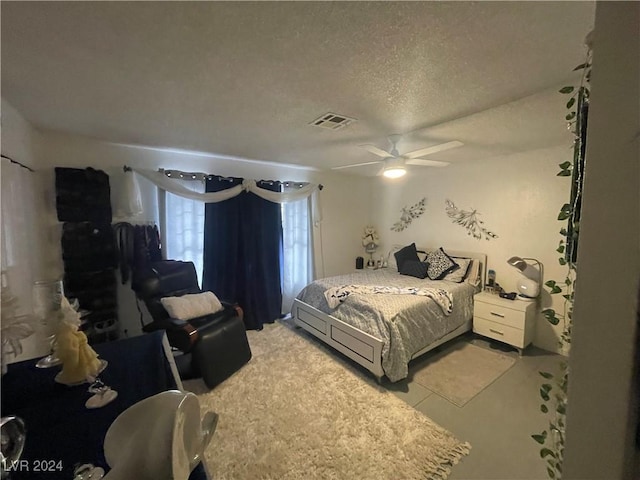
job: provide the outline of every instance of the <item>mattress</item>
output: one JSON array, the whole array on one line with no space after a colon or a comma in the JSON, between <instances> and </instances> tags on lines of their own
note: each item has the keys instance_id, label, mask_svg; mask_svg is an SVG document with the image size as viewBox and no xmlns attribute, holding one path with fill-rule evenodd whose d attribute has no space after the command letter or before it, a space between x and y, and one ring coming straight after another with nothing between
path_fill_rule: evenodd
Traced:
<instances>
[{"instance_id":1,"label":"mattress","mask_svg":"<svg viewBox=\"0 0 640 480\"><path fill-rule=\"evenodd\" d=\"M301 301L383 341L382 356L382 367L387 377L392 381L400 380L408 376L408 363L416 352L435 342L462 325L473 316L473 296L476 289L465 282L459 283L421 279L399 274L395 269L377 269L320 279L313 282L303 289L297 297ZM412 295L384 294L351 294L335 309L330 308L324 295L326 289L343 285L365 285L390 286L404 288L435 288L444 289L451 293L453 299L452 312L447 316L438 304L428 297Z\"/></svg>"}]
</instances>

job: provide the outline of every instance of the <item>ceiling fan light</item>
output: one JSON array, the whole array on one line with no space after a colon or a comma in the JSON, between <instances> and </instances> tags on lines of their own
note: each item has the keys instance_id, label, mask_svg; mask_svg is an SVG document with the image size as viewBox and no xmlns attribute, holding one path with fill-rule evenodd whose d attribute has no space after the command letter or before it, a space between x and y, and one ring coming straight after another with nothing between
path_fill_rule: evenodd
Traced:
<instances>
[{"instance_id":1,"label":"ceiling fan light","mask_svg":"<svg viewBox=\"0 0 640 480\"><path fill-rule=\"evenodd\" d=\"M384 169L383 175L388 178L398 178L403 176L406 174L406 170L404 167L398 166L394 166L390 167Z\"/></svg>"}]
</instances>

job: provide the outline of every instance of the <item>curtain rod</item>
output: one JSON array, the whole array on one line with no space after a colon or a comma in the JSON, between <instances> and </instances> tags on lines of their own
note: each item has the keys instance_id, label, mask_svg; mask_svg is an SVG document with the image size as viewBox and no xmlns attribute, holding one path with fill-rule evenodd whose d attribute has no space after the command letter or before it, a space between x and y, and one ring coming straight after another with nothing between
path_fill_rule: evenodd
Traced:
<instances>
[{"instance_id":1,"label":"curtain rod","mask_svg":"<svg viewBox=\"0 0 640 480\"><path fill-rule=\"evenodd\" d=\"M205 180L214 176L214 174L208 174L200 172L185 172L177 170L166 170L160 167L159 171L170 177L172 173L178 174L182 178L187 177L184 179L189 180L191 179L196 180ZM222 180L233 181L233 177L221 177ZM276 181L272 180L260 180L268 184L272 184ZM123 169L125 172L133 170L131 168L125 165ZM287 183L285 184L294 183L306 183L304 182L300 182L284 181L280 183ZM321 190L325 187L321 184L318 185L319 190Z\"/></svg>"},{"instance_id":2,"label":"curtain rod","mask_svg":"<svg viewBox=\"0 0 640 480\"><path fill-rule=\"evenodd\" d=\"M1 154L1 157L6 159L10 161L10 162L18 165L32 172L36 172L32 168L19 162L15 160L14 160L8 156Z\"/></svg>"}]
</instances>

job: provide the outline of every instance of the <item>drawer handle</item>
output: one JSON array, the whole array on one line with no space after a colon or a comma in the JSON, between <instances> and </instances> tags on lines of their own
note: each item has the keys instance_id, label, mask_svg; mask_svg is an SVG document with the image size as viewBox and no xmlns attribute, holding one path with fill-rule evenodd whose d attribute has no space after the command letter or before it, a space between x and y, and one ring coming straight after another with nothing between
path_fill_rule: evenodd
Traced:
<instances>
[{"instance_id":1,"label":"drawer handle","mask_svg":"<svg viewBox=\"0 0 640 480\"><path fill-rule=\"evenodd\" d=\"M489 328L490 332L500 335L504 336L504 332L503 332Z\"/></svg>"},{"instance_id":2,"label":"drawer handle","mask_svg":"<svg viewBox=\"0 0 640 480\"><path fill-rule=\"evenodd\" d=\"M490 314L501 318L505 318L505 315L491 311Z\"/></svg>"}]
</instances>

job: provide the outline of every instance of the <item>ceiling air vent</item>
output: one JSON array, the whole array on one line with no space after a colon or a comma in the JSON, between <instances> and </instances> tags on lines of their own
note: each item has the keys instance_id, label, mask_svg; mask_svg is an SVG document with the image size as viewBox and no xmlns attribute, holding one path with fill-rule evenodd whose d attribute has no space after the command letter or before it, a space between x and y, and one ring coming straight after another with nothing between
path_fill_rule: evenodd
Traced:
<instances>
[{"instance_id":1,"label":"ceiling air vent","mask_svg":"<svg viewBox=\"0 0 640 480\"><path fill-rule=\"evenodd\" d=\"M358 120L348 117L344 115L340 115L332 113L328 113L318 118L309 124L310 125L326 129L337 130L347 126Z\"/></svg>"}]
</instances>

